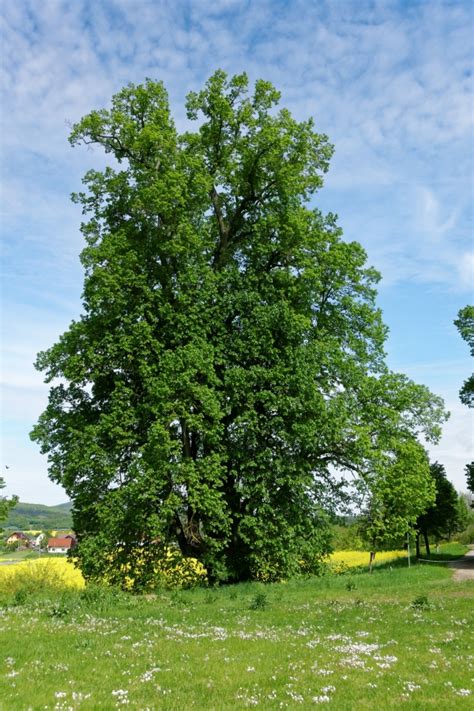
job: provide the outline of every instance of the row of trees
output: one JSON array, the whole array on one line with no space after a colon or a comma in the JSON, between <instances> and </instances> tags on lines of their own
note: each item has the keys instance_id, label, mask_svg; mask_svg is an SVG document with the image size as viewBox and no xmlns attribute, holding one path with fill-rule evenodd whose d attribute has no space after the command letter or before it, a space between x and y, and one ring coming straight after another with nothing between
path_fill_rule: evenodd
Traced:
<instances>
[{"instance_id":1,"label":"row of trees","mask_svg":"<svg viewBox=\"0 0 474 711\"><path fill-rule=\"evenodd\" d=\"M443 466L437 462L430 465L430 471L435 499L417 518L413 528L416 538L416 555L420 558L420 535L424 540L426 552L430 555L430 537L440 540L466 528L471 518L467 503L462 495L458 495L452 483L448 480ZM389 478L384 479L384 487L378 490L376 495L370 496L369 505L364 516L362 530L372 549L371 560L379 546L385 546L400 540L406 531L407 509L403 510L404 502L408 500L409 494L417 484L416 480L411 480L400 471L396 473L393 481ZM454 322L462 338L468 343L472 357L474 354L474 306L467 306L459 311L457 318ZM460 391L460 401L469 407L474 407L474 375L471 375L464 383ZM465 469L468 489L474 493L474 462L470 462Z\"/></svg>"},{"instance_id":2,"label":"row of trees","mask_svg":"<svg viewBox=\"0 0 474 711\"><path fill-rule=\"evenodd\" d=\"M376 304L377 271L368 266L361 245L344 241L335 216L309 207L309 201L321 186L333 150L326 136L315 132L312 120L297 122L286 109L278 110L279 92L267 82L257 81L251 94L245 74L229 78L218 70L200 92L188 94L186 106L189 121L201 120L196 131L176 132L163 85L149 80L140 86L129 85L113 97L111 108L91 112L72 128L71 143L99 146L114 158L104 171L90 170L83 179L87 190L74 196L87 217L81 228L87 244L80 257L85 270L82 314L50 349L38 355L37 366L51 384L49 403L31 434L48 456L50 477L64 487L73 503L73 524L79 540L77 553L84 575L119 581L125 566L139 554L144 586L158 558L170 543L204 563L212 580L280 579L297 571L303 559L309 569L329 548L328 514L355 489L369 491L374 541L384 532L406 532L435 500L435 487L420 436L436 443L446 416L441 399L403 375L390 372L384 361L385 327Z\"/></svg>"},{"instance_id":3,"label":"row of trees","mask_svg":"<svg viewBox=\"0 0 474 711\"><path fill-rule=\"evenodd\" d=\"M430 537L437 541L446 538L450 538L453 534L465 530L470 520L468 504L463 495L458 495L453 485L447 478L444 466L436 462L430 466L430 472L436 488L436 497L432 505L422 514L418 517L416 527L417 534L416 538L417 556L420 557L420 535L423 538L427 555L430 556Z\"/></svg>"}]
</instances>

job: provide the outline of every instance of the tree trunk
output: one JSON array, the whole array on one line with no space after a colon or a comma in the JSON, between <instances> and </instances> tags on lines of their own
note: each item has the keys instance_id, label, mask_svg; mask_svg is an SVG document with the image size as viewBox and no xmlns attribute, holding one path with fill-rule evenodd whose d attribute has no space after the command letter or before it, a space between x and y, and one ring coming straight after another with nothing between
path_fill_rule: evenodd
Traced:
<instances>
[{"instance_id":1,"label":"tree trunk","mask_svg":"<svg viewBox=\"0 0 474 711\"><path fill-rule=\"evenodd\" d=\"M430 557L430 549L428 537L426 530L424 533L423 531L423 536L424 538L426 551L427 557Z\"/></svg>"},{"instance_id":2,"label":"tree trunk","mask_svg":"<svg viewBox=\"0 0 474 711\"><path fill-rule=\"evenodd\" d=\"M373 569L373 563L375 559L376 552L375 551L371 551L370 553L369 568L369 572L372 573Z\"/></svg>"},{"instance_id":3,"label":"tree trunk","mask_svg":"<svg viewBox=\"0 0 474 711\"><path fill-rule=\"evenodd\" d=\"M418 560L421 556L420 555L420 535L418 532L416 535L416 556Z\"/></svg>"}]
</instances>

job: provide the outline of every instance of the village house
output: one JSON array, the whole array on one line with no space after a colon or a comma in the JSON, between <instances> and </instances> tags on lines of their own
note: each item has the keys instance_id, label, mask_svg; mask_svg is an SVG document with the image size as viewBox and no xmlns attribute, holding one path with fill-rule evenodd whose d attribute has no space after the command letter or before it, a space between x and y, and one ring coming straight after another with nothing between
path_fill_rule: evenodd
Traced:
<instances>
[{"instance_id":1,"label":"village house","mask_svg":"<svg viewBox=\"0 0 474 711\"><path fill-rule=\"evenodd\" d=\"M16 531L9 535L6 541L6 544L9 545L17 543L21 546L28 547L31 542L29 537L24 533L20 531Z\"/></svg>"},{"instance_id":2,"label":"village house","mask_svg":"<svg viewBox=\"0 0 474 711\"><path fill-rule=\"evenodd\" d=\"M71 550L76 546L76 540L72 535L68 535L63 537L55 537L48 539L48 543L47 548L48 553L59 554L64 554Z\"/></svg>"},{"instance_id":3,"label":"village house","mask_svg":"<svg viewBox=\"0 0 474 711\"><path fill-rule=\"evenodd\" d=\"M46 537L46 533L41 532L33 539L33 543L35 547L39 548L42 546L43 542Z\"/></svg>"}]
</instances>

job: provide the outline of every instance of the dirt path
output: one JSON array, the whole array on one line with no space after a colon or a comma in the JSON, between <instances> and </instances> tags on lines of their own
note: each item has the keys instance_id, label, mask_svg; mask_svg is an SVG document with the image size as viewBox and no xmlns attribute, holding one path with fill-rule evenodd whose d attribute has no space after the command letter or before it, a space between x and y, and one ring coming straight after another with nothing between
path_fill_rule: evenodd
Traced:
<instances>
[{"instance_id":1,"label":"dirt path","mask_svg":"<svg viewBox=\"0 0 474 711\"><path fill-rule=\"evenodd\" d=\"M474 546L470 546L470 549L463 558L448 564L448 567L454 568L453 580L457 581L474 580Z\"/></svg>"}]
</instances>

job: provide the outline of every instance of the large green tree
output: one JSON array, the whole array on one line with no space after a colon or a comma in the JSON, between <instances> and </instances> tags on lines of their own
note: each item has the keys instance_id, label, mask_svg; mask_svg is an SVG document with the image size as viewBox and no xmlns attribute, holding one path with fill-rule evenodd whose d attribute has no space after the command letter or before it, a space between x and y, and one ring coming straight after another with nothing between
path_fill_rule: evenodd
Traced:
<instances>
[{"instance_id":1,"label":"large green tree","mask_svg":"<svg viewBox=\"0 0 474 711\"><path fill-rule=\"evenodd\" d=\"M343 242L335 217L308 207L308 201L320 186L333 150L326 136L315 132L312 120L297 122L286 109L277 109L280 94L266 81L257 81L250 95L245 74L230 78L218 70L201 91L187 96L188 119L199 121L197 130L178 134L170 115L166 91L160 82L128 86L113 97L111 108L91 112L72 128L71 143L99 145L116 160L103 171L90 170L85 177L86 191L75 196L88 218L81 227L87 243L81 257L85 272L83 313L53 347L38 355L37 366L52 384L48 406L31 435L48 455L50 477L64 486L73 503L74 526L79 538L78 557L85 575L120 580L120 569L138 555L141 562L140 582L145 584L165 544L176 542L183 553L203 560L213 580L276 579L295 573L303 559L310 565L329 547L324 510L333 505L343 488L340 471L361 478L386 466L419 432L436 441L444 415L442 401L402 375L390 373L384 363L385 328L375 302L378 273L366 265L366 256L360 244Z\"/></svg>"}]
</instances>

